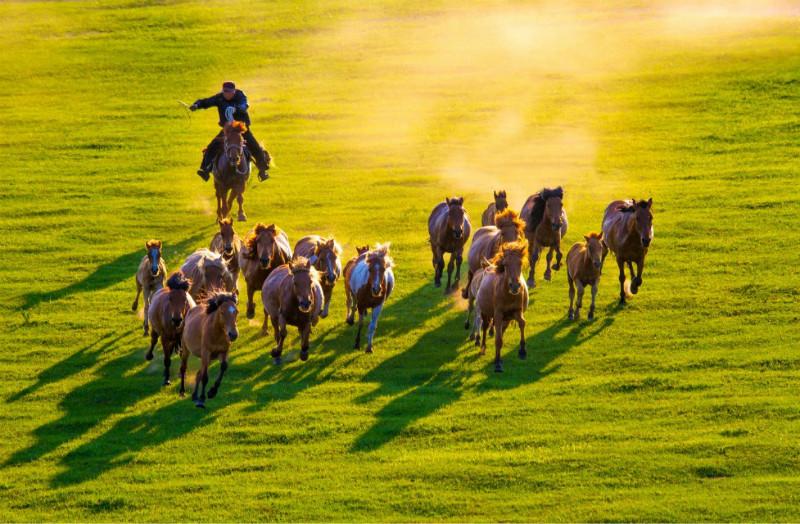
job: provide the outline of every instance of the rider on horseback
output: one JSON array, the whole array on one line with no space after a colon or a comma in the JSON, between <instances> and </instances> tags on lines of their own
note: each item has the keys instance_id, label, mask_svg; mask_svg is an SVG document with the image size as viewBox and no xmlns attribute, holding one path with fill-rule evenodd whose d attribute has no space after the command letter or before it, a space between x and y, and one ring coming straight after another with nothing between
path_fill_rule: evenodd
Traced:
<instances>
[{"instance_id":1,"label":"rider on horseback","mask_svg":"<svg viewBox=\"0 0 800 524\"><path fill-rule=\"evenodd\" d=\"M247 124L247 131L242 135L246 142L248 150L253 154L255 162L259 169L259 180L266 180L269 175L265 172L269 169L270 159L269 154L262 148L250 130L250 120L247 110L249 106L244 92L236 88L234 82L227 81L222 84L222 91L208 98L196 100L190 107L191 111L213 107L217 107L219 115L219 126L223 127L225 122L235 120ZM209 175L214 160L219 151L223 135L223 130L210 142L204 153L202 162L197 174L207 182Z\"/></svg>"}]
</instances>

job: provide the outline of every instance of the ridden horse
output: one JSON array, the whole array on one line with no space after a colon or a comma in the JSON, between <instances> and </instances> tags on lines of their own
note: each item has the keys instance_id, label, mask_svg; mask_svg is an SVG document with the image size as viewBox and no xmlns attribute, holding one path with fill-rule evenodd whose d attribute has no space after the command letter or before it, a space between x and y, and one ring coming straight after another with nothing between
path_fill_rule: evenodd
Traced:
<instances>
[{"instance_id":1,"label":"ridden horse","mask_svg":"<svg viewBox=\"0 0 800 524\"><path fill-rule=\"evenodd\" d=\"M349 325L353 325L355 312L358 311L358 328L353 349L359 349L363 322L367 309L372 309L372 314L369 326L366 353L373 353L373 339L382 309L386 301L392 292L395 282L392 269L394 265L389 253L389 244L378 244L375 249L360 254L352 265L348 264L345 275L345 290L347 298L347 316L346 321Z\"/></svg>"},{"instance_id":2,"label":"ridden horse","mask_svg":"<svg viewBox=\"0 0 800 524\"><path fill-rule=\"evenodd\" d=\"M445 294L451 290L451 277L455 262L456 270L455 282L452 289L457 289L460 276L463 248L470 236L471 226L466 211L463 207L463 197L446 198L445 202L439 203L433 210L428 220L429 240L433 256L433 266L435 270L435 286L440 287L444 264L444 254L449 252L451 255L447 266L448 278Z\"/></svg>"},{"instance_id":3,"label":"ridden horse","mask_svg":"<svg viewBox=\"0 0 800 524\"><path fill-rule=\"evenodd\" d=\"M505 189L500 191L493 191L494 202L490 203L482 214L481 221L481 226L486 226L495 225L495 216L496 214L504 211L508 206L507 198Z\"/></svg>"},{"instance_id":4,"label":"ridden horse","mask_svg":"<svg viewBox=\"0 0 800 524\"><path fill-rule=\"evenodd\" d=\"M179 271L172 274L167 281L167 287L160 290L154 295L149 312L149 317L151 328L151 344L145 358L149 361L153 359L153 351L160 336L163 352L164 374L163 385L169 385L171 356L173 352L179 353L182 330L185 318L189 310L196 305L194 301L188 292L191 282L183 277L183 273Z\"/></svg>"},{"instance_id":5,"label":"ridden horse","mask_svg":"<svg viewBox=\"0 0 800 524\"><path fill-rule=\"evenodd\" d=\"M238 283L239 269L238 255L242 244L241 240L234 231L233 222L229 217L218 221L220 230L215 235L212 239L209 249L214 252L221 254L227 266L233 277L234 283Z\"/></svg>"},{"instance_id":6,"label":"ridden horse","mask_svg":"<svg viewBox=\"0 0 800 524\"><path fill-rule=\"evenodd\" d=\"M644 266L644 261L653 237L652 214L652 198L646 201L642 200L614 201L606 209L603 220L602 227L605 245L615 254L619 270L620 294L620 304L624 304L626 300L625 277L624 265L627 263L631 276L630 292L635 295L642 284L642 273ZM638 268L634 277L633 262Z\"/></svg>"},{"instance_id":7,"label":"ridden horse","mask_svg":"<svg viewBox=\"0 0 800 524\"><path fill-rule=\"evenodd\" d=\"M207 295L218 290L232 292L236 287L236 283L224 260L223 256L207 249L201 248L188 256L181 267L181 271L191 282L189 293L195 301L200 301Z\"/></svg>"},{"instance_id":8,"label":"ridden horse","mask_svg":"<svg viewBox=\"0 0 800 524\"><path fill-rule=\"evenodd\" d=\"M603 233L592 232L584 236L585 242L577 242L571 247L566 257L567 275L569 286L569 294L570 304L568 314L569 320L578 320L584 294L585 286L592 286L590 310L587 317L590 321L594 318L595 306L595 301L602 269L602 260L606 249L603 240ZM574 311L572 306L577 286L577 301Z\"/></svg>"},{"instance_id":9,"label":"ridden horse","mask_svg":"<svg viewBox=\"0 0 800 524\"><path fill-rule=\"evenodd\" d=\"M528 289L522 277L522 267L527 248L527 241L523 240L516 242L503 244L500 250L491 261L492 265L485 270L477 293L476 300L481 322L482 337L481 342L481 354L485 353L487 331L491 322L495 327L495 372L503 372L501 353L504 332L511 320L516 320L520 330L519 359L525 359L527 354L525 347L525 325L524 312L528 305Z\"/></svg>"},{"instance_id":10,"label":"ridden horse","mask_svg":"<svg viewBox=\"0 0 800 524\"><path fill-rule=\"evenodd\" d=\"M262 290L262 298L265 316L264 324L270 319L273 327L276 345L271 354L275 365L280 365L285 340L287 335L287 324L297 326L301 339L300 359L305 362L308 358L310 330L318 323L324 300L323 290L317 270L309 259L302 256L293 259L291 263L283 265L273 270L264 282Z\"/></svg>"},{"instance_id":11,"label":"ridden horse","mask_svg":"<svg viewBox=\"0 0 800 524\"><path fill-rule=\"evenodd\" d=\"M310 260L321 276L321 283L324 294L324 305L320 317L325 319L328 315L332 293L337 280L342 274L341 256L342 248L333 238L326 239L316 235L310 235L299 240L295 246L293 253L294 257L303 256Z\"/></svg>"},{"instance_id":12,"label":"ridden horse","mask_svg":"<svg viewBox=\"0 0 800 524\"><path fill-rule=\"evenodd\" d=\"M268 225L258 222L245 238L238 259L239 265L247 286L247 308L246 315L248 319L254 318L255 314L254 294L262 289L263 283L272 270L290 261L292 256L288 238L285 232L273 224Z\"/></svg>"},{"instance_id":13,"label":"ridden horse","mask_svg":"<svg viewBox=\"0 0 800 524\"><path fill-rule=\"evenodd\" d=\"M246 221L246 216L243 209L243 194L245 190L245 186L250 174L250 163L248 155L245 149L245 141L243 135L247 130L246 124L238 121L229 121L223 125L223 139L224 145L221 152L216 159L213 165L214 183L217 202L217 216L219 220L228 216L232 210L233 200L236 199L238 204L238 221Z\"/></svg>"},{"instance_id":14,"label":"ridden horse","mask_svg":"<svg viewBox=\"0 0 800 524\"><path fill-rule=\"evenodd\" d=\"M142 258L135 277L137 290L137 294L132 305L132 311L136 311L138 307L139 296L143 293L144 297L144 318L143 323L144 337L149 334L148 314L152 296L155 292L163 287L167 269L161 253L162 244L161 240L152 240L146 241L146 255Z\"/></svg>"},{"instance_id":15,"label":"ridden horse","mask_svg":"<svg viewBox=\"0 0 800 524\"><path fill-rule=\"evenodd\" d=\"M568 225L566 212L563 208L563 190L560 186L554 189L546 188L528 198L520 211L520 216L526 224L525 233L529 247L529 273L527 284L531 289L535 287L535 267L542 248L550 247L546 256L547 266L543 278L548 281L551 279L551 262L554 250L556 254L556 263L552 266L552 270L559 270L561 266L562 254L560 246L562 237L566 234Z\"/></svg>"},{"instance_id":16,"label":"ridden horse","mask_svg":"<svg viewBox=\"0 0 800 524\"><path fill-rule=\"evenodd\" d=\"M219 360L220 370L215 382L208 393L208 399L215 398L228 365L228 355L231 343L237 339L239 334L236 326L238 311L238 290L231 293L216 291L209 296L206 301L191 308L184 321L184 327L181 339L181 361L180 374L181 378L180 395L183 396L185 391L185 377L189 355L192 354L201 359L201 366L197 373L192 398L198 408L205 408L206 388L208 381L208 367L212 358ZM203 383L200 395L197 393Z\"/></svg>"},{"instance_id":17,"label":"ridden horse","mask_svg":"<svg viewBox=\"0 0 800 524\"><path fill-rule=\"evenodd\" d=\"M499 249L502 243L513 242L524 238L524 224L519 218L516 212L510 208L496 214L494 225L484 226L478 229L473 236L472 242L468 254L468 267L467 284L462 292L462 297L467 298L469 287L474 274L480 269L483 261L492 259Z\"/></svg>"}]
</instances>

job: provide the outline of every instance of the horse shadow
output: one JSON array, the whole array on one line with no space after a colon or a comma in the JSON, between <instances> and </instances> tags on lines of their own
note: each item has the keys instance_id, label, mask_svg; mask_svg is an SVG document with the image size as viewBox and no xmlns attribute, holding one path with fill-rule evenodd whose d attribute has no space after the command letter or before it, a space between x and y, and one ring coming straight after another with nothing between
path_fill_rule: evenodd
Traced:
<instances>
[{"instance_id":1,"label":"horse shadow","mask_svg":"<svg viewBox=\"0 0 800 524\"><path fill-rule=\"evenodd\" d=\"M125 280L131 279L131 299L135 293L135 287L134 278L140 263L145 254L143 247L122 255L111 261L101 265L82 279L67 285L61 288L48 291L38 291L21 294L21 310L26 311L44 302L55 301L80 293L87 293L102 290L113 286ZM209 230L204 229L196 232L184 239L173 244L166 242L162 257L167 261L176 261L177 265L173 269L178 269L180 264L177 260L189 249L200 247L207 247L204 242L198 246L199 241L203 240L210 242Z\"/></svg>"}]
</instances>

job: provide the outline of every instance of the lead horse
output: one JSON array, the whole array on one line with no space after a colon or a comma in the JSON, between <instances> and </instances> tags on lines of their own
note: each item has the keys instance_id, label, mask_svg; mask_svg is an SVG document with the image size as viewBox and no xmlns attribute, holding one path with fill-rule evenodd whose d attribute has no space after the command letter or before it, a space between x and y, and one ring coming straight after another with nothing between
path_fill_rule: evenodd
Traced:
<instances>
[{"instance_id":1,"label":"lead horse","mask_svg":"<svg viewBox=\"0 0 800 524\"><path fill-rule=\"evenodd\" d=\"M441 279L444 268L444 253L452 253L447 266L448 278L445 294L451 291L451 280L454 264L456 271L455 280L452 290L457 290L463 256L463 249L471 234L471 227L469 219L463 205L463 197L448 198L436 206L431 213L428 221L429 233L429 240L433 256L433 264L435 271L434 283L436 287L441 287Z\"/></svg>"},{"instance_id":2,"label":"lead horse","mask_svg":"<svg viewBox=\"0 0 800 524\"><path fill-rule=\"evenodd\" d=\"M646 201L642 200L613 201L607 207L603 219L602 228L604 241L608 248L615 255L619 270L620 294L620 304L624 304L627 296L625 282L625 265L627 264L631 275L630 292L635 295L642 284L642 274L644 266L644 261L653 237L652 216L652 197ZM633 266L634 262L638 268L634 277ZM607 253L603 253L604 260Z\"/></svg>"},{"instance_id":3,"label":"lead horse","mask_svg":"<svg viewBox=\"0 0 800 524\"><path fill-rule=\"evenodd\" d=\"M245 141L243 135L247 130L246 124L238 121L228 121L223 127L223 136L224 146L213 165L214 183L217 202L217 216L220 221L231 213L234 199L238 202L238 221L246 221L246 215L243 208L245 186L250 174L250 163L248 154L245 150Z\"/></svg>"},{"instance_id":4,"label":"lead horse","mask_svg":"<svg viewBox=\"0 0 800 524\"><path fill-rule=\"evenodd\" d=\"M542 248L550 247L546 256L547 266L543 278L548 281L551 279L551 263L554 251L556 255L556 263L552 266L552 270L559 270L561 266L562 254L560 244L562 237L567 233L567 217L563 207L564 191L560 186L554 189L546 188L528 198L520 211L520 218L526 222L525 234L528 241L529 251L529 275L526 284L531 288L535 288L535 267Z\"/></svg>"}]
</instances>

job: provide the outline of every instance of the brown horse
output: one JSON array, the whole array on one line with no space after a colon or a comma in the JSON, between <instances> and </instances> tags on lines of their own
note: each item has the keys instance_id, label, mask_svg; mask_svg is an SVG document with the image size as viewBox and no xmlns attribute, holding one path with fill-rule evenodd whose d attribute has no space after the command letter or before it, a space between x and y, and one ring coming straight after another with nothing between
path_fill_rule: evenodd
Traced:
<instances>
[{"instance_id":1,"label":"brown horse","mask_svg":"<svg viewBox=\"0 0 800 524\"><path fill-rule=\"evenodd\" d=\"M220 371L214 384L208 393L208 399L215 398L228 365L228 356L231 344L238 338L237 317L238 290L231 293L218 291L211 294L206 301L191 308L186 316L181 341L181 363L180 374L181 378L180 395L183 396L185 391L185 377L189 355L192 354L201 359L201 366L197 373L192 398L198 408L205 408L206 388L208 381L208 367L212 358L220 361ZM202 382L201 394L197 394Z\"/></svg>"},{"instance_id":2,"label":"brown horse","mask_svg":"<svg viewBox=\"0 0 800 524\"><path fill-rule=\"evenodd\" d=\"M368 308L372 310L371 321L368 328L368 339L366 353L373 353L373 339L381 312L386 301L392 292L395 282L392 269L394 265L389 253L389 244L382 245L378 244L375 249L360 254L352 266L348 262L348 270L346 274L345 286L348 314L346 321L351 326L354 322L354 313L358 311L358 328L354 345L354 349L360 349L360 343L364 317Z\"/></svg>"},{"instance_id":3,"label":"brown horse","mask_svg":"<svg viewBox=\"0 0 800 524\"><path fill-rule=\"evenodd\" d=\"M516 212L509 208L495 215L495 225L483 226L475 232L468 254L468 279L467 284L462 292L462 297L467 298L470 285L473 276L481 267L483 261L492 259L499 249L502 243L513 242L524 238L524 224L519 218Z\"/></svg>"},{"instance_id":4,"label":"brown horse","mask_svg":"<svg viewBox=\"0 0 800 524\"><path fill-rule=\"evenodd\" d=\"M202 247L188 256L181 267L181 271L191 282L189 293L195 301L200 301L207 295L218 290L232 292L236 287L236 283L222 256Z\"/></svg>"},{"instance_id":5,"label":"brown horse","mask_svg":"<svg viewBox=\"0 0 800 524\"><path fill-rule=\"evenodd\" d=\"M324 294L324 306L320 314L321 318L327 318L334 285L343 272L340 258L342 250L340 245L332 238L326 239L316 235L310 235L299 240L294 248L293 257L301 256L308 258L321 275L321 283Z\"/></svg>"},{"instance_id":6,"label":"brown horse","mask_svg":"<svg viewBox=\"0 0 800 524\"><path fill-rule=\"evenodd\" d=\"M642 200L614 201L606 209L603 220L602 227L605 245L615 254L619 270L620 294L620 304L624 304L626 300L625 278L625 264L627 263L631 276L630 292L635 295L642 284L642 273L644 266L644 261L653 237L652 214L652 198L646 201ZM638 268L634 277L633 262Z\"/></svg>"},{"instance_id":7,"label":"brown horse","mask_svg":"<svg viewBox=\"0 0 800 524\"><path fill-rule=\"evenodd\" d=\"M556 263L552 266L552 270L559 270L561 266L562 254L560 246L561 238L567 233L567 216L563 206L564 191L560 186L554 189L545 188L540 192L530 196L521 209L520 216L526 223L525 233L529 247L529 274L527 283L530 288L535 288L535 267L542 248L550 247L546 256L547 266L543 278L548 281L551 279L551 262L554 250L556 254Z\"/></svg>"},{"instance_id":8,"label":"brown horse","mask_svg":"<svg viewBox=\"0 0 800 524\"><path fill-rule=\"evenodd\" d=\"M505 189L500 191L493 192L494 202L490 203L482 215L481 220L481 225L486 226L495 225L495 216L496 214L504 211L508 206L507 198Z\"/></svg>"},{"instance_id":9,"label":"brown horse","mask_svg":"<svg viewBox=\"0 0 800 524\"><path fill-rule=\"evenodd\" d=\"M595 301L601 274L603 257L606 248L603 242L603 233L592 232L584 236L585 242L575 243L569 250L566 259L570 304L568 314L570 320L578 320L586 285L592 287L591 303L588 315L589 320L594 319ZM577 302L573 311L573 302L577 285Z\"/></svg>"},{"instance_id":10,"label":"brown horse","mask_svg":"<svg viewBox=\"0 0 800 524\"><path fill-rule=\"evenodd\" d=\"M481 319L482 338L481 343L481 355L485 352L487 331L491 323L495 326L495 372L503 372L501 353L504 332L511 320L516 320L520 329L519 359L525 359L527 354L525 347L525 325L524 312L528 305L528 289L522 277L522 268L528 242L524 241L503 244L492 261L492 265L485 270L476 299L477 306Z\"/></svg>"},{"instance_id":11,"label":"brown horse","mask_svg":"<svg viewBox=\"0 0 800 524\"><path fill-rule=\"evenodd\" d=\"M241 240L234 231L233 222L229 217L218 221L220 230L216 233L211 242L209 249L214 252L221 254L227 266L233 277L233 282L237 284L240 270L239 267L238 256L242 244Z\"/></svg>"},{"instance_id":12,"label":"brown horse","mask_svg":"<svg viewBox=\"0 0 800 524\"><path fill-rule=\"evenodd\" d=\"M227 217L232 211L233 200L236 199L238 204L238 221L246 221L246 216L243 209L243 194L245 190L245 186L250 174L250 162L245 151L245 141L243 135L247 130L246 124L238 121L230 121L225 123L223 130L224 147L214 163L213 167L214 181L217 203L217 216L220 220Z\"/></svg>"},{"instance_id":13,"label":"brown horse","mask_svg":"<svg viewBox=\"0 0 800 524\"><path fill-rule=\"evenodd\" d=\"M191 282L185 278L181 272L174 272L167 281L167 287L160 290L154 295L149 312L149 318L152 329L151 336L151 344L145 360L152 360L154 348L160 336L163 350L164 374L163 385L169 385L171 356L173 352L179 352L181 336L185 317L189 310L196 305L194 301L188 292Z\"/></svg>"},{"instance_id":14,"label":"brown horse","mask_svg":"<svg viewBox=\"0 0 800 524\"><path fill-rule=\"evenodd\" d=\"M132 312L138 310L138 303L140 294L144 293L144 318L143 323L144 337L149 334L148 314L152 296L155 292L163 287L167 269L161 253L162 246L162 242L158 240L150 240L146 242L146 255L142 259L136 273L136 280L137 294L132 305Z\"/></svg>"},{"instance_id":15,"label":"brown horse","mask_svg":"<svg viewBox=\"0 0 800 524\"><path fill-rule=\"evenodd\" d=\"M480 268L474 273L468 287L466 288L467 294L466 298L468 301L467 315L465 323L465 329L470 330L470 326L472 328L469 336L469 340L475 340L476 345L480 346L480 340L481 316L480 311L476 311L472 326L470 321L475 306L475 302L485 273L486 268L490 266L490 262L484 258ZM489 331L489 335L493 336L493 331Z\"/></svg>"},{"instance_id":16,"label":"brown horse","mask_svg":"<svg viewBox=\"0 0 800 524\"><path fill-rule=\"evenodd\" d=\"M239 264L247 286L247 310L246 315L248 319L254 318L255 314L254 294L262 289L263 283L272 270L290 261L292 256L288 238L285 232L273 224L268 225L258 222L245 238L238 258Z\"/></svg>"},{"instance_id":17,"label":"brown horse","mask_svg":"<svg viewBox=\"0 0 800 524\"><path fill-rule=\"evenodd\" d=\"M456 269L455 281L452 290L457 290L462 260L463 248L470 236L471 226L466 211L463 207L463 197L446 198L445 202L439 203L433 210L429 218L428 226L429 232L429 240L433 255L433 264L435 271L435 286L440 287L444 264L444 253L451 253L447 268L448 272L448 279L445 293L451 292L451 278L455 262Z\"/></svg>"},{"instance_id":18,"label":"brown horse","mask_svg":"<svg viewBox=\"0 0 800 524\"><path fill-rule=\"evenodd\" d=\"M265 319L269 317L273 327L276 345L271 354L276 365L281 364L283 347L287 334L287 324L297 326L301 339L300 359L305 362L308 358L310 330L318 323L324 300L323 290L319 280L319 274L309 259L301 256L293 259L291 263L282 265L271 272L265 281L262 290L262 301L264 305Z\"/></svg>"}]
</instances>

